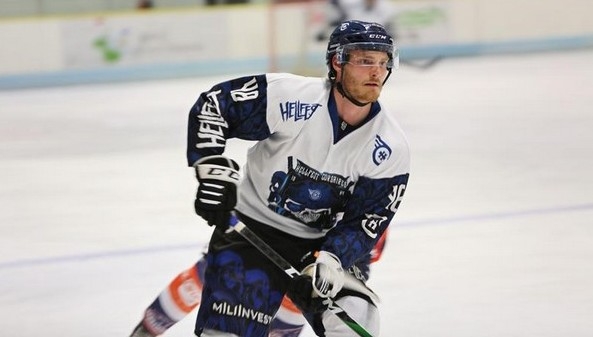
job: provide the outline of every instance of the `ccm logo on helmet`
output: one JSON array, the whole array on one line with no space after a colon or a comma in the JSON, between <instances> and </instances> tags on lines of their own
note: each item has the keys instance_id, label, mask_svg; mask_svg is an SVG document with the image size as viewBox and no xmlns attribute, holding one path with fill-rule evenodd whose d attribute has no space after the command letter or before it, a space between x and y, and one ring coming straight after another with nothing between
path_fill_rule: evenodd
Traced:
<instances>
[{"instance_id":1,"label":"ccm logo on helmet","mask_svg":"<svg viewBox=\"0 0 593 337\"><path fill-rule=\"evenodd\" d=\"M385 35L379 34L369 34L369 38L376 39L381 39L386 40L389 38Z\"/></svg>"}]
</instances>

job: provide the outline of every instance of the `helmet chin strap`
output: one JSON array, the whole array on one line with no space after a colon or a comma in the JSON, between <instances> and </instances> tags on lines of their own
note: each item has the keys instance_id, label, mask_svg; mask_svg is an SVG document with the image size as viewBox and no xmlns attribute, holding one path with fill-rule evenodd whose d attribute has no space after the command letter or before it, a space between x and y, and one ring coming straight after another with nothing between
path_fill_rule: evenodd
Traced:
<instances>
[{"instance_id":1,"label":"helmet chin strap","mask_svg":"<svg viewBox=\"0 0 593 337\"><path fill-rule=\"evenodd\" d=\"M357 106L362 107L363 107L373 102L362 103L354 98L349 94L345 91L340 81L336 83L336 88L341 95L346 98L351 102Z\"/></svg>"}]
</instances>

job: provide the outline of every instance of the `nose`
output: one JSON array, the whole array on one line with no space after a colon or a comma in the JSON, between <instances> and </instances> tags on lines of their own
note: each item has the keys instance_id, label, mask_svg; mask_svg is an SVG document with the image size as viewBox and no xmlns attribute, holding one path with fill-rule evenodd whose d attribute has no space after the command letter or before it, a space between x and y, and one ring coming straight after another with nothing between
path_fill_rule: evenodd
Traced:
<instances>
[{"instance_id":1,"label":"nose","mask_svg":"<svg viewBox=\"0 0 593 337\"><path fill-rule=\"evenodd\" d=\"M375 78L380 76L382 68L379 66L375 65L370 67L370 73L371 77Z\"/></svg>"}]
</instances>

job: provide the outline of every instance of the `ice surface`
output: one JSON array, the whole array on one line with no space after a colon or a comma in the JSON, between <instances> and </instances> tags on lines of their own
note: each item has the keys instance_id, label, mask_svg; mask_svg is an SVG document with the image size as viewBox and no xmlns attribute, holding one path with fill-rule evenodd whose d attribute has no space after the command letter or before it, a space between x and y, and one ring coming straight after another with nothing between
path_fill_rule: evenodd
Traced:
<instances>
[{"instance_id":1,"label":"ice surface","mask_svg":"<svg viewBox=\"0 0 593 337\"><path fill-rule=\"evenodd\" d=\"M408 135L412 148L412 172L406 196L391 232L383 259L373 266L370 284L382 298L382 336L415 337L526 337L593 336L593 100L593 50L558 53L447 59L426 71L403 67L393 74L381 100L391 106ZM195 180L185 161L186 115L198 94L224 77L22 90L0 92L0 313L3 337L71 337L128 336L144 309L175 274L190 265L198 258L211 230L192 211ZM169 331L166 336L192 337L193 314ZM246 143L231 142L230 155L243 162Z\"/></svg>"}]
</instances>

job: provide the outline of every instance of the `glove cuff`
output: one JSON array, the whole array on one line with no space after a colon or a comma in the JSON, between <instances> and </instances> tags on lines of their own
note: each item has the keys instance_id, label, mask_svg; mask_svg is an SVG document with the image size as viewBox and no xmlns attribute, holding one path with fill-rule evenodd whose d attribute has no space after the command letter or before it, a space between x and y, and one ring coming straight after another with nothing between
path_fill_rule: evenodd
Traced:
<instances>
[{"instance_id":1,"label":"glove cuff","mask_svg":"<svg viewBox=\"0 0 593 337\"><path fill-rule=\"evenodd\" d=\"M315 257L316 255L316 263L322 263L327 265L337 270L341 270L343 273L343 270L340 259L334 254L323 250L316 252Z\"/></svg>"},{"instance_id":2,"label":"glove cuff","mask_svg":"<svg viewBox=\"0 0 593 337\"><path fill-rule=\"evenodd\" d=\"M304 268L302 274L305 275L312 277L313 295L324 298L330 297L332 298L336 296L343 286L345 274L340 261L338 257L335 255L326 251L320 251L315 254L317 258L314 263L309 265Z\"/></svg>"},{"instance_id":3,"label":"glove cuff","mask_svg":"<svg viewBox=\"0 0 593 337\"><path fill-rule=\"evenodd\" d=\"M228 182L237 185L240 177L239 170L239 165L233 160L221 155L215 155L202 158L195 163L194 166L196 170L196 176L199 181L208 179Z\"/></svg>"}]
</instances>

